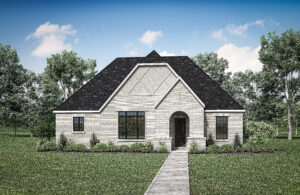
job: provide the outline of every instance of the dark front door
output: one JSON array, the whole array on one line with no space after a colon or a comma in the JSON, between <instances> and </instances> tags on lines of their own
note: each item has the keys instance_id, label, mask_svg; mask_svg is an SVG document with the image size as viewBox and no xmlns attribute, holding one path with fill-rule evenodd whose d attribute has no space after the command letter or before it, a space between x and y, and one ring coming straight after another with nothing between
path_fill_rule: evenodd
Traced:
<instances>
[{"instance_id":1,"label":"dark front door","mask_svg":"<svg viewBox=\"0 0 300 195\"><path fill-rule=\"evenodd\" d=\"M175 118L175 147L185 146L184 145L186 144L186 128L185 126L186 122L185 118Z\"/></svg>"}]
</instances>

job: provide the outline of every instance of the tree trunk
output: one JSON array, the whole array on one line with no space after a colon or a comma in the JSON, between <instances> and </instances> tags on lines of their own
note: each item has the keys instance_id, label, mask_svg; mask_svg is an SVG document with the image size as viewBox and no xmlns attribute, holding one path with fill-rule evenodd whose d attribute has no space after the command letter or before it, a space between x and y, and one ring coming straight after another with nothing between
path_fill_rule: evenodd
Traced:
<instances>
[{"instance_id":1,"label":"tree trunk","mask_svg":"<svg viewBox=\"0 0 300 195\"><path fill-rule=\"evenodd\" d=\"M14 126L14 135L16 138L16 126Z\"/></svg>"},{"instance_id":2,"label":"tree trunk","mask_svg":"<svg viewBox=\"0 0 300 195\"><path fill-rule=\"evenodd\" d=\"M288 109L288 140L292 140L292 132L291 117L291 102L289 101L287 101Z\"/></svg>"},{"instance_id":3,"label":"tree trunk","mask_svg":"<svg viewBox=\"0 0 300 195\"><path fill-rule=\"evenodd\" d=\"M279 127L277 123L276 128L276 136L278 136L279 131Z\"/></svg>"},{"instance_id":4,"label":"tree trunk","mask_svg":"<svg viewBox=\"0 0 300 195\"><path fill-rule=\"evenodd\" d=\"M296 120L296 125L295 134L297 137L297 133L298 125L297 127L298 123L297 118Z\"/></svg>"}]
</instances>

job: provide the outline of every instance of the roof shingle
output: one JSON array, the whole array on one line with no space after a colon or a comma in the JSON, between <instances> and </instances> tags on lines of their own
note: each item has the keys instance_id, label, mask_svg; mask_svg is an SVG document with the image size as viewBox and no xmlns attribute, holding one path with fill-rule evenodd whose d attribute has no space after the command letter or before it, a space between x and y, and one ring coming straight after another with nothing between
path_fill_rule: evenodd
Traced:
<instances>
[{"instance_id":1,"label":"roof shingle","mask_svg":"<svg viewBox=\"0 0 300 195\"><path fill-rule=\"evenodd\" d=\"M105 102L113 93L131 71L138 63L168 63L180 77L184 80L205 105L205 110L240 110L244 108L238 103L228 94L214 81L198 66L187 56L174 56L162 57L154 51L153 51L145 57L133 57L117 58L113 61L94 77L54 110L59 111L74 111L79 110L84 111L95 110L99 110Z\"/></svg>"}]
</instances>

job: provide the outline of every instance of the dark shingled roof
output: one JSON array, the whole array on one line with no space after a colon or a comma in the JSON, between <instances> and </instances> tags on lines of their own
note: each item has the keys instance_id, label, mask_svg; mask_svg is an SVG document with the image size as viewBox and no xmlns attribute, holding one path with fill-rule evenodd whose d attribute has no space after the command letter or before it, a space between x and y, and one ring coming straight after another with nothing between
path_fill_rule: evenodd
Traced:
<instances>
[{"instance_id":1,"label":"dark shingled roof","mask_svg":"<svg viewBox=\"0 0 300 195\"><path fill-rule=\"evenodd\" d=\"M68 99L55 109L56 111L87 110L98 110L113 93L131 71L138 63L168 63L174 70L189 86L205 105L205 110L240 110L244 108L238 103L227 93L187 56L174 56L162 57L154 51L153 51L145 57L133 57L117 58L113 61L94 77L77 91Z\"/></svg>"}]
</instances>

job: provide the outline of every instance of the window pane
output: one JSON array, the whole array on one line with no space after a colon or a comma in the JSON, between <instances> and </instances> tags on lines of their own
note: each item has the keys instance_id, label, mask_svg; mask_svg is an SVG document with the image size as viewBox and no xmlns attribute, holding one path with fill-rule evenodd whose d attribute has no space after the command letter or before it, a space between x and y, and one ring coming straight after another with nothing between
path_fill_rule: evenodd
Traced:
<instances>
[{"instance_id":1,"label":"window pane","mask_svg":"<svg viewBox=\"0 0 300 195\"><path fill-rule=\"evenodd\" d=\"M137 137L137 117L135 116L127 116L127 138L130 139L136 139Z\"/></svg>"},{"instance_id":2,"label":"window pane","mask_svg":"<svg viewBox=\"0 0 300 195\"><path fill-rule=\"evenodd\" d=\"M127 112L127 116L136 116L137 114L137 112Z\"/></svg>"},{"instance_id":3,"label":"window pane","mask_svg":"<svg viewBox=\"0 0 300 195\"><path fill-rule=\"evenodd\" d=\"M138 112L138 116L144 116L145 114L145 112Z\"/></svg>"},{"instance_id":4,"label":"window pane","mask_svg":"<svg viewBox=\"0 0 300 195\"><path fill-rule=\"evenodd\" d=\"M126 112L119 112L119 116L125 116Z\"/></svg>"},{"instance_id":5,"label":"window pane","mask_svg":"<svg viewBox=\"0 0 300 195\"><path fill-rule=\"evenodd\" d=\"M74 117L73 120L73 131L78 131L79 130L78 127L79 122L78 117Z\"/></svg>"},{"instance_id":6,"label":"window pane","mask_svg":"<svg viewBox=\"0 0 300 195\"><path fill-rule=\"evenodd\" d=\"M138 138L140 139L144 139L145 135L145 118L140 116L138 118Z\"/></svg>"},{"instance_id":7,"label":"window pane","mask_svg":"<svg viewBox=\"0 0 300 195\"><path fill-rule=\"evenodd\" d=\"M124 116L119 116L119 138L121 139L125 139L126 137L125 138L126 132L126 120L125 122L126 117Z\"/></svg>"},{"instance_id":8,"label":"window pane","mask_svg":"<svg viewBox=\"0 0 300 195\"><path fill-rule=\"evenodd\" d=\"M228 137L228 117L224 116L219 116L217 117L216 118L216 139L227 139Z\"/></svg>"},{"instance_id":9,"label":"window pane","mask_svg":"<svg viewBox=\"0 0 300 195\"><path fill-rule=\"evenodd\" d=\"M80 117L80 126L79 129L80 127L79 131L84 131L84 117Z\"/></svg>"}]
</instances>

